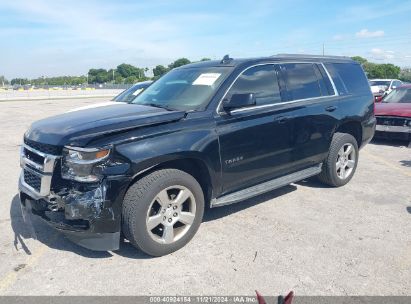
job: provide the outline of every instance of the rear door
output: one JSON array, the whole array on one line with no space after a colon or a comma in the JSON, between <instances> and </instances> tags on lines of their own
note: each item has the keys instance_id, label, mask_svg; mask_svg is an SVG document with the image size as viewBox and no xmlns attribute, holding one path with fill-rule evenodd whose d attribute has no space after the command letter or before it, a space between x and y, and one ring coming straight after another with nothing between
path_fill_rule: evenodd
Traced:
<instances>
[{"instance_id":1,"label":"rear door","mask_svg":"<svg viewBox=\"0 0 411 304\"><path fill-rule=\"evenodd\" d=\"M292 128L292 133L291 146L293 146L292 154L292 171L297 171L319 163L325 158L328 152L333 132L338 122L337 116L339 104L339 100L334 87L325 68L321 63L299 62L293 63L285 63L281 64L281 74L284 80L287 94L287 102L288 108L287 117Z\"/></svg>"}]
</instances>

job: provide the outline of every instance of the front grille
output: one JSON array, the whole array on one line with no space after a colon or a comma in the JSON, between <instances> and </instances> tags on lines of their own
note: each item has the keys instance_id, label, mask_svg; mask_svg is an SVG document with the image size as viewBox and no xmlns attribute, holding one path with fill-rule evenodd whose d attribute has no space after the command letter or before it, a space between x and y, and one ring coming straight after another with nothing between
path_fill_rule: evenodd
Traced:
<instances>
[{"instance_id":1,"label":"front grille","mask_svg":"<svg viewBox=\"0 0 411 304\"><path fill-rule=\"evenodd\" d=\"M377 123L378 125L395 126L407 126L411 120L411 119L402 117L397 117L381 116L377 116L376 119L377 119Z\"/></svg>"},{"instance_id":2,"label":"front grille","mask_svg":"<svg viewBox=\"0 0 411 304\"><path fill-rule=\"evenodd\" d=\"M26 138L24 138L24 143L28 146L34 149L43 153L54 155L61 155L62 151L62 147L33 141Z\"/></svg>"},{"instance_id":3,"label":"front grille","mask_svg":"<svg viewBox=\"0 0 411 304\"><path fill-rule=\"evenodd\" d=\"M24 138L24 144L21 150L20 163L23 169L21 180L23 186L27 186L35 195L44 197L50 194L51 182L56 162L61 157L57 155L61 152L61 147L40 143Z\"/></svg>"},{"instance_id":4,"label":"front grille","mask_svg":"<svg viewBox=\"0 0 411 304\"><path fill-rule=\"evenodd\" d=\"M42 165L44 162L44 157L39 155L38 154L31 151L27 149L24 149L24 154L26 158L38 164Z\"/></svg>"},{"instance_id":5,"label":"front grille","mask_svg":"<svg viewBox=\"0 0 411 304\"><path fill-rule=\"evenodd\" d=\"M41 186L41 178L38 176L27 170L24 170L24 182L37 191L40 192Z\"/></svg>"}]
</instances>

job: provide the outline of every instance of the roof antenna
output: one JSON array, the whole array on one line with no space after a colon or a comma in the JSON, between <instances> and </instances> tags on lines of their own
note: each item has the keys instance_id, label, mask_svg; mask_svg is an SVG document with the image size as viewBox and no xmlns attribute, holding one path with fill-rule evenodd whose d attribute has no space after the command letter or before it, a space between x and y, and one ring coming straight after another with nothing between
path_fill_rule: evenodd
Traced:
<instances>
[{"instance_id":1,"label":"roof antenna","mask_svg":"<svg viewBox=\"0 0 411 304\"><path fill-rule=\"evenodd\" d=\"M226 64L232 61L233 59L228 56L230 55L226 54L223 58L220 63L222 64Z\"/></svg>"}]
</instances>

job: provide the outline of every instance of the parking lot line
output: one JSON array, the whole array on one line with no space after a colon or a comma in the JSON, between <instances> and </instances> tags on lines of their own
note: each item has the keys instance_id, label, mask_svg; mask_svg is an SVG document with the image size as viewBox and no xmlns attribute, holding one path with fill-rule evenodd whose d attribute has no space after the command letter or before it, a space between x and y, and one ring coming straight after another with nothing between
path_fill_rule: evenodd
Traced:
<instances>
[{"instance_id":1,"label":"parking lot line","mask_svg":"<svg viewBox=\"0 0 411 304\"><path fill-rule=\"evenodd\" d=\"M27 258L24 268L18 271L14 269L14 270L7 273L0 280L0 295L3 295L6 290L16 282L19 275L23 275L27 270L28 268L32 268L36 265L39 260L49 248L49 247L41 243L39 244L41 244L39 249L34 252L31 256ZM53 242L55 241L58 235L56 231L52 236L50 241Z\"/></svg>"},{"instance_id":2,"label":"parking lot line","mask_svg":"<svg viewBox=\"0 0 411 304\"><path fill-rule=\"evenodd\" d=\"M407 176L411 177L411 171L406 170L395 165L385 160L385 159L372 154L366 151L362 151L362 153L363 153L372 159L373 159L378 162L382 163L395 170Z\"/></svg>"}]
</instances>

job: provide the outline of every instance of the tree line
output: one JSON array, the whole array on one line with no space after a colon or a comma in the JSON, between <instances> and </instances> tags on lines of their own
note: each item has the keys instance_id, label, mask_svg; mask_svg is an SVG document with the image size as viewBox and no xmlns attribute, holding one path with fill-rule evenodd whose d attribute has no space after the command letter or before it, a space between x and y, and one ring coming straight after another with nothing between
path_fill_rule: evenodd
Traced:
<instances>
[{"instance_id":1,"label":"tree line","mask_svg":"<svg viewBox=\"0 0 411 304\"><path fill-rule=\"evenodd\" d=\"M369 79L384 78L393 79L397 79L401 77L401 68L398 66L391 64L379 64L370 62L366 59L362 57L358 56L353 56L352 59L360 63L362 66Z\"/></svg>"},{"instance_id":2,"label":"tree line","mask_svg":"<svg viewBox=\"0 0 411 304\"><path fill-rule=\"evenodd\" d=\"M130 84L151 79L151 78L155 80L172 69L192 62L186 58L180 58L166 66L158 65L152 69L154 77L148 77L146 73L150 70L147 67L143 68L124 63L119 65L114 69L93 68L88 71L87 75L77 76L41 77L33 79L23 78L13 78L10 82L2 76L0 76L0 85L28 85L41 86L45 85L58 86L79 86L89 84L103 84L107 83L122 84ZM204 58L201 61L211 60L208 58Z\"/></svg>"},{"instance_id":3,"label":"tree line","mask_svg":"<svg viewBox=\"0 0 411 304\"><path fill-rule=\"evenodd\" d=\"M130 64L122 63L114 69L93 68L88 71L87 75L77 76L41 77L33 79L23 78L15 78L9 81L3 76L0 76L0 85L4 86L9 84L14 85L29 85L40 86L44 85L61 86L77 86L89 84L102 84L106 83L123 84L130 84L150 79L146 73L150 70L146 67L143 68L134 66ZM411 82L411 69L403 69L392 64L379 64L370 62L366 59L360 56L356 56L351 58L360 63L363 67L369 79L376 78L393 78L400 79L404 81ZM157 79L172 69L191 63L190 59L184 58L180 58L166 66L162 65L155 66L152 70L153 75L152 79ZM204 58L199 61L205 61L210 60L209 58Z\"/></svg>"}]
</instances>

